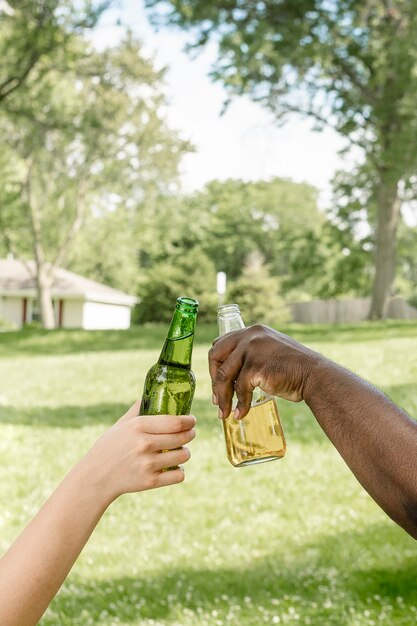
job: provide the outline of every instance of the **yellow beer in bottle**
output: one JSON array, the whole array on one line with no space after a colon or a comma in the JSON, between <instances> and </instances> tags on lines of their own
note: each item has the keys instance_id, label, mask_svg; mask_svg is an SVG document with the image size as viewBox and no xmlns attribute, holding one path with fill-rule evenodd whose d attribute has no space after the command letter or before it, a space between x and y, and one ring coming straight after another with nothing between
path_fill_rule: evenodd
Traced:
<instances>
[{"instance_id":1,"label":"yellow beer in bottle","mask_svg":"<svg viewBox=\"0 0 417 626\"><path fill-rule=\"evenodd\" d=\"M227 455L231 464L236 467L241 467L279 459L285 455L286 447L285 439L275 398L257 388L253 392L251 407L249 412L244 418L237 420L233 418L233 412L223 420L223 426L226 444ZM228 304L218 307L219 334L222 335L245 327L237 304Z\"/></svg>"}]
</instances>

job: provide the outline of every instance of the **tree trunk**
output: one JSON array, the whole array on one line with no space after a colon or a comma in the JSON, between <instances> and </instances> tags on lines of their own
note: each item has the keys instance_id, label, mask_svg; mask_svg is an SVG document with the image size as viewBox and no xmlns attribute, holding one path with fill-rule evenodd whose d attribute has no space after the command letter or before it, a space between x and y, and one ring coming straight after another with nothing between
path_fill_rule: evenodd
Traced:
<instances>
[{"instance_id":1,"label":"tree trunk","mask_svg":"<svg viewBox=\"0 0 417 626\"><path fill-rule=\"evenodd\" d=\"M378 210L377 219L375 260L375 274L369 319L382 319L386 316L388 303L390 297L395 274L395 260L397 227L399 218L401 202L398 196L398 181L394 181L386 182L382 180L378 190L377 201L377 206Z\"/></svg>"},{"instance_id":2,"label":"tree trunk","mask_svg":"<svg viewBox=\"0 0 417 626\"><path fill-rule=\"evenodd\" d=\"M37 265L36 272L38 300L42 326L46 329L55 329L55 316L52 301L51 291L52 279L46 267L42 265Z\"/></svg>"},{"instance_id":3,"label":"tree trunk","mask_svg":"<svg viewBox=\"0 0 417 626\"><path fill-rule=\"evenodd\" d=\"M32 188L33 167L35 167L31 158L28 162L26 181L27 207L29 215L32 237L32 245L35 261L35 265L38 302L42 326L46 329L51 329L55 328L55 318L52 301L51 290L53 275L53 266L49 266L46 262L42 241L41 214L40 208Z\"/></svg>"}]
</instances>

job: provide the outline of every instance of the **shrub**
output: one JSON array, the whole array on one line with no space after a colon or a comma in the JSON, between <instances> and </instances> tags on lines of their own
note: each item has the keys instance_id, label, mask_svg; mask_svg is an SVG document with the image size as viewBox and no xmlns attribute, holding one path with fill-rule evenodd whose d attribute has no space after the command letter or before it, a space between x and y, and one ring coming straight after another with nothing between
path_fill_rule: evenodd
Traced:
<instances>
[{"instance_id":1,"label":"shrub","mask_svg":"<svg viewBox=\"0 0 417 626\"><path fill-rule=\"evenodd\" d=\"M239 304L244 322L248 325L255 323L262 323L276 327L290 318L290 312L279 294L279 279L270 275L265 265L244 267L242 275L235 281L230 286L227 293L228 301Z\"/></svg>"},{"instance_id":2,"label":"shrub","mask_svg":"<svg viewBox=\"0 0 417 626\"><path fill-rule=\"evenodd\" d=\"M157 322L169 322L171 318L176 299L180 296L189 296L197 299L200 303L198 319L205 321L214 321L216 317L216 306L217 302L216 289L216 274L214 266L210 259L198 248L194 248L185 254L180 254L167 260L154 265L147 272L139 290L140 303L137 305L134 316L134 322L139 323L152 321Z\"/></svg>"}]
</instances>

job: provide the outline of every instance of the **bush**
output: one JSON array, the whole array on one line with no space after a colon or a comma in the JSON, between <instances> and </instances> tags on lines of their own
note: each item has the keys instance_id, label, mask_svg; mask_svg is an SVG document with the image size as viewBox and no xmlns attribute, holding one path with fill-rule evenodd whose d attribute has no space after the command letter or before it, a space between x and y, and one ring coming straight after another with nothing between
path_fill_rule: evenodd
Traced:
<instances>
[{"instance_id":1,"label":"bush","mask_svg":"<svg viewBox=\"0 0 417 626\"><path fill-rule=\"evenodd\" d=\"M136 307L133 319L135 323L142 323L151 321L168 323L171 319L176 299L180 296L186 296L195 298L200 302L198 319L202 321L214 321L216 317L216 306L217 302L216 287L216 274L214 266L210 259L199 248L194 248L187 253L181 254L154 265L146 274L139 290L140 303Z\"/></svg>"},{"instance_id":2,"label":"bush","mask_svg":"<svg viewBox=\"0 0 417 626\"><path fill-rule=\"evenodd\" d=\"M262 323L276 327L280 324L289 320L290 316L289 310L279 295L279 280L275 277L271 277L266 266L262 265L253 267L250 266L245 268L240 278L233 282L227 292L228 301L237 303L240 307L243 319L246 325L257 323Z\"/></svg>"},{"instance_id":3,"label":"bush","mask_svg":"<svg viewBox=\"0 0 417 626\"><path fill-rule=\"evenodd\" d=\"M407 301L409 305L414 307L417 308L417 293L416 293L412 295L407 299Z\"/></svg>"}]
</instances>

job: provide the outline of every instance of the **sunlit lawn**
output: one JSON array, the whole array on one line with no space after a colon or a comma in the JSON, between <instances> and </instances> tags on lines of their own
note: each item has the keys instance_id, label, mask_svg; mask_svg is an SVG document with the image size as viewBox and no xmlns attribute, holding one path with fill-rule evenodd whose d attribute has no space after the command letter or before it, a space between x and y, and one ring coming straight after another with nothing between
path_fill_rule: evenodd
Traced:
<instances>
[{"instance_id":1,"label":"sunlit lawn","mask_svg":"<svg viewBox=\"0 0 417 626\"><path fill-rule=\"evenodd\" d=\"M282 461L236 470L227 462L220 426L210 402L206 355L215 327L200 327L192 365L198 380L194 412L198 418L198 437L191 445L193 456L187 467L185 484L173 488L126 496L118 500L105 515L57 598L40 624L44 626L131 625L156 626L296 624L311 624L315 626L413 625L417 624L417 544L381 512L357 483L304 405L280 404L288 445L287 455ZM104 429L124 411L140 393L146 371L158 355L165 329L155 328L124 332L54 332L48 335L40 331L0 334L0 548L4 550L70 467ZM391 323L338 328L291 327L292 334L382 387L397 402L417 418L417 323Z\"/></svg>"}]
</instances>

